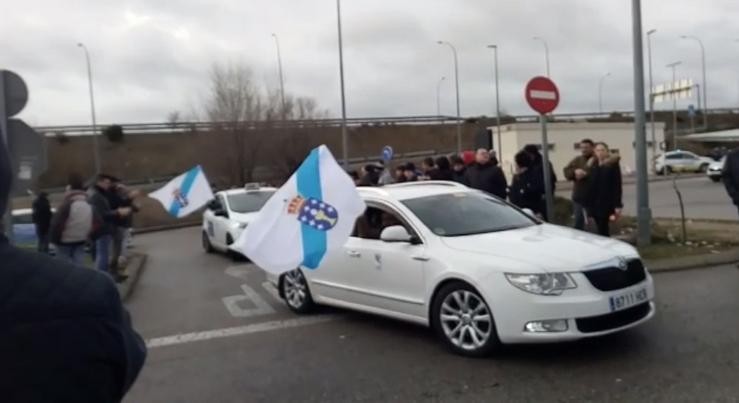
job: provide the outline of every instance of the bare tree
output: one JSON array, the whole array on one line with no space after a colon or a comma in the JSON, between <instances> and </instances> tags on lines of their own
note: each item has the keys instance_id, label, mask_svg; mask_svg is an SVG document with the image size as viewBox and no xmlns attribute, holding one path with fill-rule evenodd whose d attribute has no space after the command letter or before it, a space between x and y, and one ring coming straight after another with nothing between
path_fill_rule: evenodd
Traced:
<instances>
[{"instance_id":1,"label":"bare tree","mask_svg":"<svg viewBox=\"0 0 739 403\"><path fill-rule=\"evenodd\" d=\"M175 110L167 114L167 122L169 125L171 129L175 129L177 125L181 120L181 116L180 112Z\"/></svg>"}]
</instances>

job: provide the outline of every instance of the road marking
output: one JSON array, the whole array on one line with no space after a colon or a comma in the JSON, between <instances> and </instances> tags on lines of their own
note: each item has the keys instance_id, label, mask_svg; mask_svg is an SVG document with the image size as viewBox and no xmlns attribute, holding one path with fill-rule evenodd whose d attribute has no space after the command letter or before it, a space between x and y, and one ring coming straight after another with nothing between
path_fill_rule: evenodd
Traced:
<instances>
[{"instance_id":1,"label":"road marking","mask_svg":"<svg viewBox=\"0 0 739 403\"><path fill-rule=\"evenodd\" d=\"M245 295L237 295L225 297L222 299L227 309L232 316L242 318L262 315L266 315L275 313L275 309L265 301L259 294L246 284L242 284L241 287ZM255 306L252 308L245 308L240 305L245 301L249 301Z\"/></svg>"},{"instance_id":2,"label":"road marking","mask_svg":"<svg viewBox=\"0 0 739 403\"><path fill-rule=\"evenodd\" d=\"M340 315L321 315L284 320L259 323L235 327L205 331L179 334L151 339L147 340L146 344L148 348L155 348L176 345L208 340L238 336L258 333L299 327L323 323L339 319Z\"/></svg>"},{"instance_id":3,"label":"road marking","mask_svg":"<svg viewBox=\"0 0 739 403\"><path fill-rule=\"evenodd\" d=\"M279 293L277 289L271 282L267 281L266 281L262 283L262 287L277 301L281 303L283 302L283 300L279 295Z\"/></svg>"}]
</instances>

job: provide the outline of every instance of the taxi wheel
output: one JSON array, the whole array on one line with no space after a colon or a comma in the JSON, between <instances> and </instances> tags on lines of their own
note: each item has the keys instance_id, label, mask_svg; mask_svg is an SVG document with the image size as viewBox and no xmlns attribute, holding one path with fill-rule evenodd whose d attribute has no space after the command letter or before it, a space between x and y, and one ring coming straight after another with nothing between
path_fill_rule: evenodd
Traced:
<instances>
[{"instance_id":1,"label":"taxi wheel","mask_svg":"<svg viewBox=\"0 0 739 403\"><path fill-rule=\"evenodd\" d=\"M315 305L311 296L306 279L300 269L295 269L284 274L279 281L281 294L289 308L296 313L303 314L307 313L314 309Z\"/></svg>"},{"instance_id":2,"label":"taxi wheel","mask_svg":"<svg viewBox=\"0 0 739 403\"><path fill-rule=\"evenodd\" d=\"M206 253L210 254L214 253L214 249L209 239L208 235L204 230L202 233L202 246Z\"/></svg>"},{"instance_id":3,"label":"taxi wheel","mask_svg":"<svg viewBox=\"0 0 739 403\"><path fill-rule=\"evenodd\" d=\"M433 301L431 313L431 319L432 325L439 338L454 352L460 355L471 357L486 357L500 350L502 346L498 336L492 312L485 301L473 287L463 282L452 282L442 287L438 292Z\"/></svg>"}]
</instances>

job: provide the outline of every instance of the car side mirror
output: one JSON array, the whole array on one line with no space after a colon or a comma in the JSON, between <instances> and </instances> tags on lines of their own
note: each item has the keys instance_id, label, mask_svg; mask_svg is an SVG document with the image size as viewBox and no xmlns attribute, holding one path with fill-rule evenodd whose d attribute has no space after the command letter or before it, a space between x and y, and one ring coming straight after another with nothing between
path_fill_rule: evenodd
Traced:
<instances>
[{"instance_id":1,"label":"car side mirror","mask_svg":"<svg viewBox=\"0 0 739 403\"><path fill-rule=\"evenodd\" d=\"M221 217L228 218L228 213L225 209L219 208L218 208L214 210L214 215L218 217Z\"/></svg>"},{"instance_id":2,"label":"car side mirror","mask_svg":"<svg viewBox=\"0 0 739 403\"><path fill-rule=\"evenodd\" d=\"M412 243L412 237L404 227L400 225L396 225L394 226L390 226L384 229L381 234L380 238L383 242L396 243Z\"/></svg>"}]
</instances>

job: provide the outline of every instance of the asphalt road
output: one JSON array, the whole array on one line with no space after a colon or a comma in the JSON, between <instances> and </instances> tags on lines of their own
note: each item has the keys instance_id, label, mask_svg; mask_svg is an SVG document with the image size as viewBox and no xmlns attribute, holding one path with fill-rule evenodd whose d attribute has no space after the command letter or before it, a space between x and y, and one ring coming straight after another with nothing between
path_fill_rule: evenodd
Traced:
<instances>
[{"instance_id":1,"label":"asphalt road","mask_svg":"<svg viewBox=\"0 0 739 403\"><path fill-rule=\"evenodd\" d=\"M199 231L194 228L139 236L135 242L149 251L150 260L128 304L136 327L151 344L147 364L125 402L236 402L463 401L467 402L522 401L703 401L739 402L739 270L732 266L655 275L658 313L653 320L638 329L603 338L559 345L513 346L497 358L469 359L449 354L425 328L367 315L331 309L304 318L293 315L263 285L264 275L251 265L232 262L224 256L205 255L199 248Z\"/></svg>"},{"instance_id":2,"label":"asphalt road","mask_svg":"<svg viewBox=\"0 0 739 403\"><path fill-rule=\"evenodd\" d=\"M704 177L681 179L677 181L677 185L682 194L685 207L685 213L687 218L703 219L739 220L737 209L731 202L722 183L715 183ZM649 183L650 195L650 203L653 217L664 218L680 218L680 209L678 199L672 181L657 181ZM623 191L624 213L635 217L637 204L635 184L623 184ZM571 194L571 190L563 190L557 193L568 198Z\"/></svg>"}]
</instances>

